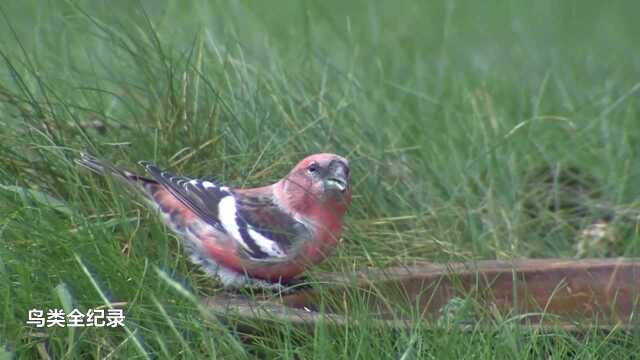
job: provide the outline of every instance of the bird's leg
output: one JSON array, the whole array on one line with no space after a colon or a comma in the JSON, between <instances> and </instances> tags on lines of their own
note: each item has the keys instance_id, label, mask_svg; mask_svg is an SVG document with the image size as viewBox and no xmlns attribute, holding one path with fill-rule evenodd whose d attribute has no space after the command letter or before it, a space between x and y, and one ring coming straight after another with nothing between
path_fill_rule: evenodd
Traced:
<instances>
[{"instance_id":1,"label":"bird's leg","mask_svg":"<svg viewBox=\"0 0 640 360\"><path fill-rule=\"evenodd\" d=\"M295 278L285 281L281 281L280 284L284 287L283 291L289 293L310 289L312 287L307 276L301 276L301 277Z\"/></svg>"},{"instance_id":2,"label":"bird's leg","mask_svg":"<svg viewBox=\"0 0 640 360\"><path fill-rule=\"evenodd\" d=\"M273 282L257 279L247 279L246 283L240 288L231 289L234 293L241 294L246 294L249 292L254 295L261 294L278 294L287 295L311 288L311 286L307 281L306 276L285 281Z\"/></svg>"}]
</instances>

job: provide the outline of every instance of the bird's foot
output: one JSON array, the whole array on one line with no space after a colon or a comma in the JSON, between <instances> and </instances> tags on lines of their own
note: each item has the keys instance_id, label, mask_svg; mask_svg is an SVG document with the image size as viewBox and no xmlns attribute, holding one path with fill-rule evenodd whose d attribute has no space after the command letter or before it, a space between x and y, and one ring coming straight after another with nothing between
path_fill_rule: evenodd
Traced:
<instances>
[{"instance_id":1,"label":"bird's foot","mask_svg":"<svg viewBox=\"0 0 640 360\"><path fill-rule=\"evenodd\" d=\"M311 288L310 284L305 277L301 277L284 281L274 282L258 279L247 279L244 285L241 287L233 289L234 293L240 293L245 294L248 292L254 294L273 295L277 294L284 295L290 295L303 290Z\"/></svg>"}]
</instances>

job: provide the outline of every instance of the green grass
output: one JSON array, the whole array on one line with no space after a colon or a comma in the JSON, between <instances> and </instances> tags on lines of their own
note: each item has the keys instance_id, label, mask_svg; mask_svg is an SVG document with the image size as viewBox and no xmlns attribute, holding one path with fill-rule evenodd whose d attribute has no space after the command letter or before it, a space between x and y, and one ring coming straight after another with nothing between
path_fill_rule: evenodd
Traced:
<instances>
[{"instance_id":1,"label":"green grass","mask_svg":"<svg viewBox=\"0 0 640 360\"><path fill-rule=\"evenodd\" d=\"M507 318L489 330L477 328L466 332L421 327L401 331L378 327L356 313L342 329L320 324L311 332L287 325L257 325L261 331L248 335L206 313L194 299L220 291L218 285L189 264L179 243L146 208L117 185L78 170L73 161L82 150L138 171L137 160L148 159L182 173L213 176L232 185L251 186L276 180L304 155L325 150L348 156L352 164L355 196L337 255L311 272L346 271L408 263L418 260L442 262L523 257L575 257L579 229L600 217L601 208L632 215L613 219L617 235L602 248L589 249L591 256L640 256L640 236L636 220L640 190L639 152L640 148L640 68L638 3L585 1L403 1L397 2L333 1L311 2L293 1L13 1L0 3L0 344L22 359L43 356L43 343L54 358L251 358L256 356L270 358L631 358L640 353L639 331L582 334L534 332L516 328ZM111 302L126 302L127 329L35 329L25 324L28 309L74 306L85 310ZM593 181L582 213L541 207L532 217L529 204L556 203L565 190L534 176L541 169L563 169L580 168L579 177Z\"/></svg>"}]
</instances>

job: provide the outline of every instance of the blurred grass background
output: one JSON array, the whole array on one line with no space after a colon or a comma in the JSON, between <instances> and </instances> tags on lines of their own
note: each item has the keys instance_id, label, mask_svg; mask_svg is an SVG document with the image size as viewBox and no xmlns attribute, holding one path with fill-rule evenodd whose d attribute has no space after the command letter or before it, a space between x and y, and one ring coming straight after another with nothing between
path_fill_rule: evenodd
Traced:
<instances>
[{"instance_id":1,"label":"blurred grass background","mask_svg":"<svg viewBox=\"0 0 640 360\"><path fill-rule=\"evenodd\" d=\"M240 187L274 182L306 154L327 150L347 156L352 163L355 197L346 221L343 241L335 257L311 272L347 271L424 261L442 262L525 257L640 256L637 216L640 175L637 165L640 137L639 2L557 1L400 1L396 2L288 1L120 1L13 1L0 4L0 345L18 357L93 358L175 357L390 358L631 357L640 350L638 331L575 335L561 332L552 335L514 330L508 322L498 323L494 331L474 330L469 334L418 328L401 332L379 329L363 320L340 330L322 326L307 334L284 324L250 336L205 316L189 297L180 296L154 269L163 269L197 296L216 293L220 287L188 263L176 238L166 233L158 218L116 185L79 171L72 161L84 150L136 171L138 160L147 159L180 173L209 176ZM78 329L36 330L25 324L28 309L73 305L85 310L105 303L99 289L113 302L125 302L128 330ZM598 221L607 223L607 236L585 241L583 231Z\"/></svg>"}]
</instances>

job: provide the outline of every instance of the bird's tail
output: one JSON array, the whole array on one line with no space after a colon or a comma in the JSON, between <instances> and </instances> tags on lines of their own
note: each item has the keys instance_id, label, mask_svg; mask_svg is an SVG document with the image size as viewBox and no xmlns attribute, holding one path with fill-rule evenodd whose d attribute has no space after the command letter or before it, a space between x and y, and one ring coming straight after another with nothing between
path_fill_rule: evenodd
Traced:
<instances>
[{"instance_id":1,"label":"bird's tail","mask_svg":"<svg viewBox=\"0 0 640 360\"><path fill-rule=\"evenodd\" d=\"M146 189L147 185L156 184L158 183L154 180L140 176L126 170L121 169L105 161L100 160L86 153L81 153L81 158L76 159L76 163L87 169L101 175L113 175L120 180L130 185L139 186Z\"/></svg>"}]
</instances>

